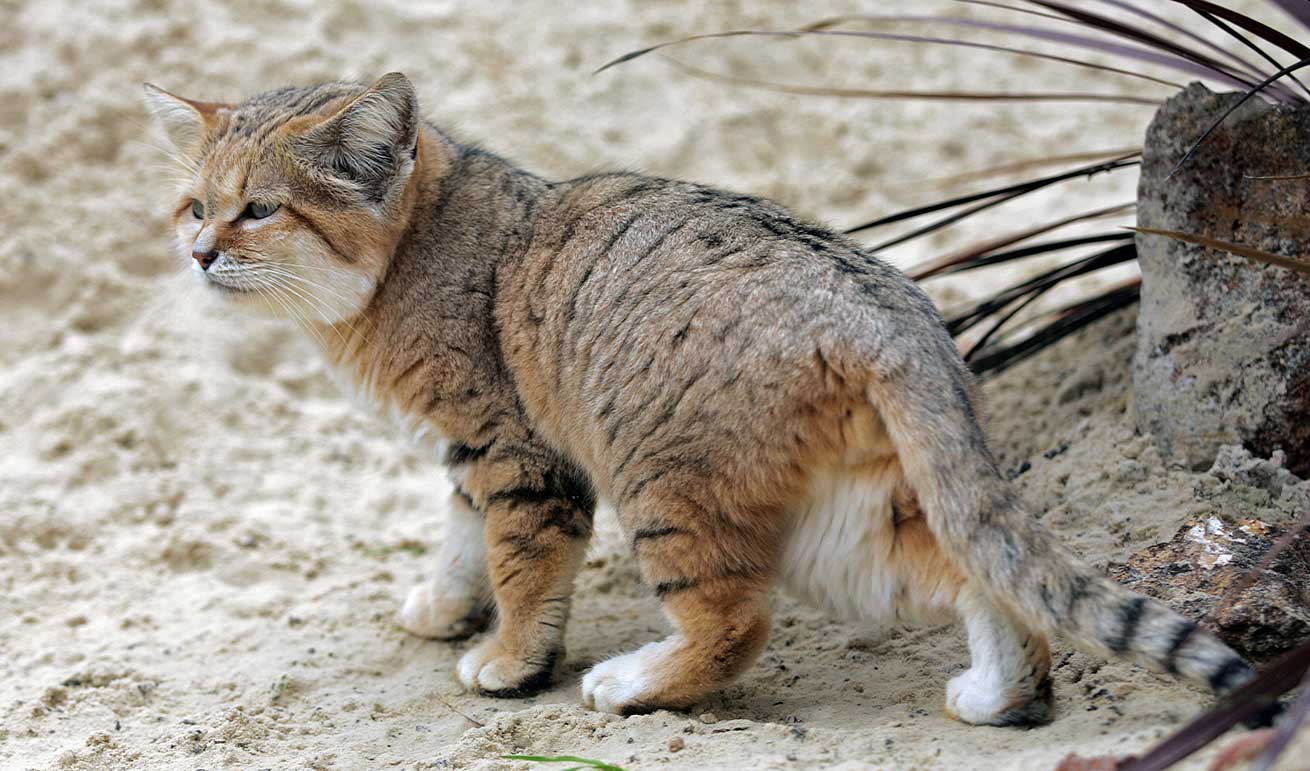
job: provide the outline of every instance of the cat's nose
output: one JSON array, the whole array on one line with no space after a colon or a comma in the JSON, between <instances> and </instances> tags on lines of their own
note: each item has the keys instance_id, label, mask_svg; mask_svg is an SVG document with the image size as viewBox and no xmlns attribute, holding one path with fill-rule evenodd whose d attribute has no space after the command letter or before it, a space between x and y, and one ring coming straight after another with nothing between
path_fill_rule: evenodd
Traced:
<instances>
[{"instance_id":1,"label":"cat's nose","mask_svg":"<svg viewBox=\"0 0 1310 771\"><path fill-rule=\"evenodd\" d=\"M192 252L192 256L203 270L207 271L210 266L218 257L218 253L216 250L207 252L195 251Z\"/></svg>"}]
</instances>

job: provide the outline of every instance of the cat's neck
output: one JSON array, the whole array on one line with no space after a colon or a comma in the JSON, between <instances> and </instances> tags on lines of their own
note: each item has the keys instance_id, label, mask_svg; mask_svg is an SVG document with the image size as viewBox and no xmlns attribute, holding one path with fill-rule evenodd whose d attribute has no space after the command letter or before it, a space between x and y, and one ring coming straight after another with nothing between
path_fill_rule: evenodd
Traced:
<instances>
[{"instance_id":1,"label":"cat's neck","mask_svg":"<svg viewBox=\"0 0 1310 771\"><path fill-rule=\"evenodd\" d=\"M416 336L459 335L492 329L497 273L523 253L531 238L534 219L550 191L551 184L493 154L458 143L430 125L422 133L418 162L407 197L404 226L389 264L368 305L357 317L337 325L323 336L329 357L338 363L360 358L366 348L402 344ZM441 324L415 323L422 319L439 319Z\"/></svg>"}]
</instances>

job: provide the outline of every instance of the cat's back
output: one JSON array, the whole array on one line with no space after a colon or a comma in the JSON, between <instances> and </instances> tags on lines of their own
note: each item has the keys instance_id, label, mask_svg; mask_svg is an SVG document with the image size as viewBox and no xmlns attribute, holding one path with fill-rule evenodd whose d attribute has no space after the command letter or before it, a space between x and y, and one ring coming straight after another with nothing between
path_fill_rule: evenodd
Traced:
<instances>
[{"instance_id":1,"label":"cat's back","mask_svg":"<svg viewBox=\"0 0 1310 771\"><path fill-rule=\"evenodd\" d=\"M614 422L631 422L635 411L652 410L657 424L687 410L714 411L718 399L748 400L757 408L805 402L835 366L859 366L924 332L939 337L940 321L930 301L902 274L830 230L798 218L776 203L697 184L619 172L554 184L534 223L530 247L500 286L497 312L506 360L514 372L524 405L550 434L578 434L583 423L595 429L568 445L584 456L617 438Z\"/></svg>"},{"instance_id":2,"label":"cat's back","mask_svg":"<svg viewBox=\"0 0 1310 771\"><path fill-rule=\"evenodd\" d=\"M588 353L584 340L606 330L628 329L635 336L649 336L670 325L679 308L696 309L695 324L725 335L728 327L788 324L788 338L805 329L876 323L879 317L937 316L925 294L902 274L832 229L804 220L773 201L682 181L622 172L587 176L553 185L538 211L529 248L508 286L511 311L534 332L534 340L563 342L569 352Z\"/></svg>"}]
</instances>

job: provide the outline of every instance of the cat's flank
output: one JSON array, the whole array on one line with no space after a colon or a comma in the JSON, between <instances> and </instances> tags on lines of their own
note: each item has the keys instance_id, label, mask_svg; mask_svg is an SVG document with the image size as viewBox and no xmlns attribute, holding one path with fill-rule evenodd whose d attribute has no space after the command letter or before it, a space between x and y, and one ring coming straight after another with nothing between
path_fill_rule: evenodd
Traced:
<instances>
[{"instance_id":1,"label":"cat's flank","mask_svg":"<svg viewBox=\"0 0 1310 771\"><path fill-rule=\"evenodd\" d=\"M769 630L769 590L777 581L844 618L869 622L962 618L973 663L946 685L946 711L966 723L1009 725L1043 722L1052 715L1048 635L1058 632L1089 653L1125 657L1225 692L1251 676L1248 665L1215 637L1160 603L1130 592L1073 556L1025 511L989 454L975 411L971 379L931 302L912 282L856 245L765 200L683 182L617 172L552 183L454 139L421 119L411 82L394 72L369 87L348 83L276 90L234 105L188 101L147 85L147 102L188 168L173 214L178 251L206 286L241 307L298 320L353 389L406 426L439 440L455 486L434 579L410 592L399 618L416 635L450 640L476 633L493 614L494 629L459 661L457 676L469 690L516 697L547 687L562 663L565 622L598 496L614 504L646 584L674 626L671 636L596 665L582 680L582 700L596 709L620 713L688 707L739 675L762 652Z\"/></svg>"}]
</instances>

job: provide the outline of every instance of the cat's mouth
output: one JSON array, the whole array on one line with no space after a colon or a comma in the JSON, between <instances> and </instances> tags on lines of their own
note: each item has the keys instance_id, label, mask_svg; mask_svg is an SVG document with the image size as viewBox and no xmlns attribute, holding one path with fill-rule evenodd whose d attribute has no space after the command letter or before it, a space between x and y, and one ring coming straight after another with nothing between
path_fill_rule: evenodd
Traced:
<instances>
[{"instance_id":1,"label":"cat's mouth","mask_svg":"<svg viewBox=\"0 0 1310 771\"><path fill-rule=\"evenodd\" d=\"M216 271L212 269L200 272L206 284L221 293L240 294L248 294L259 289L259 284L239 271Z\"/></svg>"}]
</instances>

